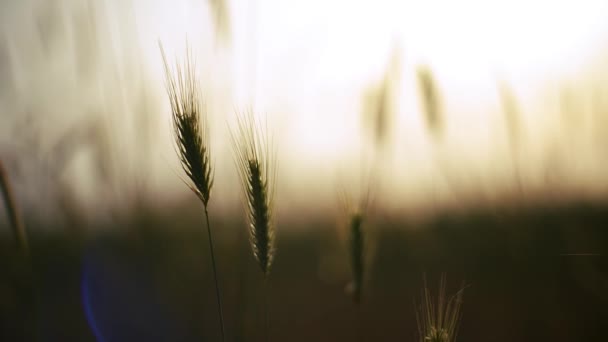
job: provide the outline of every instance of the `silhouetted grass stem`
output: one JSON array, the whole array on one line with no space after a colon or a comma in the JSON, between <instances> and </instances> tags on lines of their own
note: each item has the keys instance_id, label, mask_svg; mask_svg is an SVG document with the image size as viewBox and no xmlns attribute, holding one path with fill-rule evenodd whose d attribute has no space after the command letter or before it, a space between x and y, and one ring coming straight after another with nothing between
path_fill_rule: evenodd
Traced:
<instances>
[{"instance_id":1,"label":"silhouetted grass stem","mask_svg":"<svg viewBox=\"0 0 608 342\"><path fill-rule=\"evenodd\" d=\"M13 231L15 236L16 242L20 249L25 255L29 255L29 247L24 225L14 197L8 175L3 165L2 161L0 161L0 188L2 192L5 205Z\"/></svg>"}]
</instances>

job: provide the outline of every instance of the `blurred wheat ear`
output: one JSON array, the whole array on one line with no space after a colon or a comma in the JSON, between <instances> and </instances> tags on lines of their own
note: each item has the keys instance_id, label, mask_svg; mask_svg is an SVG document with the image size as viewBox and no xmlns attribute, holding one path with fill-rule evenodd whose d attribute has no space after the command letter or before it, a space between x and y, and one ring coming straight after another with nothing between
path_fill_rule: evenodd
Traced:
<instances>
[{"instance_id":1,"label":"blurred wheat ear","mask_svg":"<svg viewBox=\"0 0 608 342\"><path fill-rule=\"evenodd\" d=\"M514 93L510 86L505 81L498 82L498 89L503 109L503 112L509 143L514 176L519 193L523 191L523 186L519 168L519 152L521 132L521 121L520 106Z\"/></svg>"},{"instance_id":2,"label":"blurred wheat ear","mask_svg":"<svg viewBox=\"0 0 608 342\"><path fill-rule=\"evenodd\" d=\"M252 111L242 115L237 115L237 128L231 131L236 166L238 171L245 198L245 204L249 226L250 240L254 256L264 276L268 276L275 252L275 235L272 220L272 212L276 175L276 163L275 152L266 132L254 118Z\"/></svg>"},{"instance_id":3,"label":"blurred wheat ear","mask_svg":"<svg viewBox=\"0 0 608 342\"><path fill-rule=\"evenodd\" d=\"M13 194L8 175L0 159L0 189L2 192L5 204L18 246L25 255L29 255L29 247L25 228Z\"/></svg>"},{"instance_id":4,"label":"blurred wheat ear","mask_svg":"<svg viewBox=\"0 0 608 342\"><path fill-rule=\"evenodd\" d=\"M392 128L395 121L396 107L396 100L395 95L398 91L399 84L400 80L401 68L400 62L401 58L401 50L398 46L394 46L391 52L390 60L385 69L384 74L380 82L371 85L365 92L363 98L363 112L362 123L377 150L381 150L390 144L393 135Z\"/></svg>"},{"instance_id":5,"label":"blurred wheat ear","mask_svg":"<svg viewBox=\"0 0 608 342\"><path fill-rule=\"evenodd\" d=\"M230 43L231 31L230 14L229 7L226 0L208 0L208 4L211 10L217 37L221 42Z\"/></svg>"},{"instance_id":6,"label":"blurred wheat ear","mask_svg":"<svg viewBox=\"0 0 608 342\"><path fill-rule=\"evenodd\" d=\"M390 138L389 135L392 119L394 115L390 95L390 90L391 84L386 76L379 85L371 86L367 91L363 99L364 109L363 124L370 134L374 145L378 148L385 146Z\"/></svg>"},{"instance_id":7,"label":"blurred wheat ear","mask_svg":"<svg viewBox=\"0 0 608 342\"><path fill-rule=\"evenodd\" d=\"M439 140L443 134L444 126L444 120L441 108L441 100L434 76L430 68L426 66L422 66L417 68L417 76L419 89L423 104L423 112L428 132L435 140Z\"/></svg>"},{"instance_id":8,"label":"blurred wheat ear","mask_svg":"<svg viewBox=\"0 0 608 342\"><path fill-rule=\"evenodd\" d=\"M520 107L514 92L507 82L502 81L498 83L498 90L503 110L503 113L510 145L514 148L516 147L519 141L521 128L520 117L521 119Z\"/></svg>"},{"instance_id":9,"label":"blurred wheat ear","mask_svg":"<svg viewBox=\"0 0 608 342\"><path fill-rule=\"evenodd\" d=\"M369 188L367 194L360 199L357 206L353 207L351 200L346 190L338 191L339 199L343 208L348 218L348 246L350 258L351 276L351 281L347 287L347 292L351 297L354 303L357 304L361 303L363 292L363 284L365 279L366 239L366 235L364 229L365 220L370 198Z\"/></svg>"},{"instance_id":10,"label":"blurred wheat ear","mask_svg":"<svg viewBox=\"0 0 608 342\"><path fill-rule=\"evenodd\" d=\"M186 183L202 202L204 207L215 286L218 309L222 335L222 341L225 341L225 332L220 290L212 236L209 219L208 205L214 180L210 157L207 115L203 108L201 91L198 87L198 82L196 76L196 68L188 48L186 58L183 64L176 63L175 71L170 69L162 45L159 43L164 66L167 92L169 97L172 114L172 125L176 146L176 151L180 160L182 168L189 179Z\"/></svg>"},{"instance_id":11,"label":"blurred wheat ear","mask_svg":"<svg viewBox=\"0 0 608 342\"><path fill-rule=\"evenodd\" d=\"M452 342L456 341L461 315L461 309L464 290L464 286L454 295L448 298L446 296L446 276L442 275L440 280L437 297L433 297L428 287L425 278L422 297L422 301L416 312L416 317L418 326L420 342Z\"/></svg>"}]
</instances>

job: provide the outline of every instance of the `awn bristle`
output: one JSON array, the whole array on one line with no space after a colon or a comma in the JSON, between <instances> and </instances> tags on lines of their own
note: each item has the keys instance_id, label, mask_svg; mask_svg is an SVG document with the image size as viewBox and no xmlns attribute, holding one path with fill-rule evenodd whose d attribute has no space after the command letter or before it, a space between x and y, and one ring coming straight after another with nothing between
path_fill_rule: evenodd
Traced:
<instances>
[{"instance_id":1,"label":"awn bristle","mask_svg":"<svg viewBox=\"0 0 608 342\"><path fill-rule=\"evenodd\" d=\"M441 101L438 89L434 78L431 69L427 67L419 67L417 70L417 77L423 103L423 112L428 130L434 137L434 139L439 139L443 132L443 119L440 106Z\"/></svg>"},{"instance_id":2,"label":"awn bristle","mask_svg":"<svg viewBox=\"0 0 608 342\"><path fill-rule=\"evenodd\" d=\"M169 97L172 113L172 120L177 152L183 169L192 183L187 185L200 199L206 208L208 203L213 183L213 175L209 153L209 140L206 114L202 104L202 96L196 81L196 69L189 52L183 65L176 63L175 71L170 69L164 51L160 45L164 66L167 92Z\"/></svg>"},{"instance_id":3,"label":"awn bristle","mask_svg":"<svg viewBox=\"0 0 608 342\"><path fill-rule=\"evenodd\" d=\"M461 309L464 286L452 297L446 299L446 276L442 275L439 286L437 298L433 298L427 285L425 280L423 289L422 302L416 312L419 334L419 340L422 342L455 342L461 317Z\"/></svg>"},{"instance_id":4,"label":"awn bristle","mask_svg":"<svg viewBox=\"0 0 608 342\"><path fill-rule=\"evenodd\" d=\"M268 275L273 259L275 251L274 240L274 228L272 222L272 209L276 176L276 163L273 150L269 143L267 134L255 121L251 112L244 117L237 118L238 124L236 135L232 135L236 164L245 196L245 203L249 227L250 241L254 255L264 275Z\"/></svg>"}]
</instances>

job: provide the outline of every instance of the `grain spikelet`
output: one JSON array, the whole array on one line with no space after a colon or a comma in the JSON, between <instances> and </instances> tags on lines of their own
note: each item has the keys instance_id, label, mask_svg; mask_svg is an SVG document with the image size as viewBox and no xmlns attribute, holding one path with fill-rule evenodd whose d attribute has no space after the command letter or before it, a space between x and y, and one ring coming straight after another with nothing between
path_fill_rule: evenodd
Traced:
<instances>
[{"instance_id":1,"label":"grain spikelet","mask_svg":"<svg viewBox=\"0 0 608 342\"><path fill-rule=\"evenodd\" d=\"M428 130L435 140L437 140L442 136L444 127L444 119L442 113L440 96L435 79L430 68L425 66L417 68L417 78L423 104L423 112Z\"/></svg>"},{"instance_id":2,"label":"grain spikelet","mask_svg":"<svg viewBox=\"0 0 608 342\"><path fill-rule=\"evenodd\" d=\"M264 275L268 276L275 252L275 237L272 219L272 212L276 175L276 165L275 152L266 132L267 127L263 128L254 118L252 111L237 117L237 131L231 131L236 164L244 194L250 235L250 240L254 256Z\"/></svg>"},{"instance_id":3,"label":"grain spikelet","mask_svg":"<svg viewBox=\"0 0 608 342\"><path fill-rule=\"evenodd\" d=\"M202 95L196 81L196 69L189 50L183 66L177 63L174 71L170 69L164 51L160 45L165 71L167 93L169 97L172 111L172 121L177 153L184 171L190 180L189 188L200 198L206 208L209 200L214 179L209 152L209 140L206 113L203 108L202 101Z\"/></svg>"},{"instance_id":4,"label":"grain spikelet","mask_svg":"<svg viewBox=\"0 0 608 342\"><path fill-rule=\"evenodd\" d=\"M461 317L461 309L464 286L453 296L446 298L446 276L442 275L440 280L438 292L436 299L432 296L425 279L422 298L422 302L416 312L419 334L419 341L424 342L455 342Z\"/></svg>"}]
</instances>

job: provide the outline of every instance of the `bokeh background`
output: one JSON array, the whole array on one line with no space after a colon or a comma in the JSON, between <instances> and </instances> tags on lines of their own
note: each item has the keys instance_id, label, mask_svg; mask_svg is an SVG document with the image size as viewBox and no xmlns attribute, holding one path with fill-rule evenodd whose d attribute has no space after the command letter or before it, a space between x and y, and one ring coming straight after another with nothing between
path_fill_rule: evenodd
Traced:
<instances>
[{"instance_id":1,"label":"bokeh background","mask_svg":"<svg viewBox=\"0 0 608 342\"><path fill-rule=\"evenodd\" d=\"M431 1L122 0L0 1L0 159L7 174L32 247L30 258L23 258L15 245L7 210L0 210L1 259L0 302L1 335L8 341L150 341L219 339L202 206L181 181L182 172L175 154L159 42L172 62L184 58L187 45L192 49L206 106L216 175L210 211L219 250L218 257L230 340L263 340L261 297L263 282L251 255L229 133L237 113L250 109L269 126L276 142L279 167L275 208L278 252L268 287L272 340L414 340L416 331L414 299L419 297L424 273L434 285L440 273L447 272L451 290L467 283L460 340L600 340L607 337L602 325L607 319L608 134L608 3L602 0L520 1L435 0ZM369 191L372 199L366 217L368 273L364 301L356 307L344 291L350 279L345 213L336 195L344 189L355 201ZM429 114L429 97L438 110Z\"/></svg>"}]
</instances>

